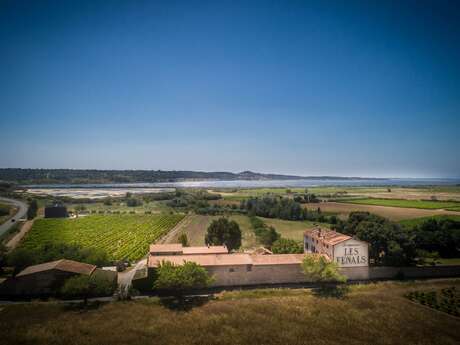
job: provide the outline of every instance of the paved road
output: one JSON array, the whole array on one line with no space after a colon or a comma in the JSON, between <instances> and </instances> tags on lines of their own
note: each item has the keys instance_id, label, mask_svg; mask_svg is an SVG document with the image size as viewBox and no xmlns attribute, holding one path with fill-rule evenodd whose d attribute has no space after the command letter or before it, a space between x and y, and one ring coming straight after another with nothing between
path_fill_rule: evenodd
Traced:
<instances>
[{"instance_id":1,"label":"paved road","mask_svg":"<svg viewBox=\"0 0 460 345\"><path fill-rule=\"evenodd\" d=\"M9 219L4 223L0 225L0 236L7 232L13 225L15 225L18 220L26 216L28 208L27 204L23 202L18 200L1 197L0 198L0 202L4 202L7 203L12 204L18 207L18 211L17 212L13 217ZM12 220L13 219L16 221L12 222Z\"/></svg>"},{"instance_id":2,"label":"paved road","mask_svg":"<svg viewBox=\"0 0 460 345\"><path fill-rule=\"evenodd\" d=\"M147 260L148 259L144 258L137 262L136 265L129 270L122 272L118 273L118 284L121 289L122 290L126 293L128 292L135 274L137 270L139 270L147 266Z\"/></svg>"}]
</instances>

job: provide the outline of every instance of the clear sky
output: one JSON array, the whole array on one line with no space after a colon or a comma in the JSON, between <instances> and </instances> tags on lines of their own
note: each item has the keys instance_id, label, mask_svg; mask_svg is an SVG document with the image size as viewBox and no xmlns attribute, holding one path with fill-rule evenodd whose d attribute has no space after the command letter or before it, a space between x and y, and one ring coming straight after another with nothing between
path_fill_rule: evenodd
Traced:
<instances>
[{"instance_id":1,"label":"clear sky","mask_svg":"<svg viewBox=\"0 0 460 345\"><path fill-rule=\"evenodd\" d=\"M454 1L191 1L2 1L0 5L0 167L194 170L211 171L252 171L315 175L418 177L460 177L460 1Z\"/></svg>"}]
</instances>

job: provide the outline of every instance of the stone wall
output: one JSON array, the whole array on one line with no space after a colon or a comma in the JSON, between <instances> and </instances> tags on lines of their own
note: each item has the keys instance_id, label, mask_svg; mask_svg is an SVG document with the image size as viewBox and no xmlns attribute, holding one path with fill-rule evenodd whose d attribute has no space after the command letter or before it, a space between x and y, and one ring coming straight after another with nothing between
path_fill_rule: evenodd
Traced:
<instances>
[{"instance_id":1,"label":"stone wall","mask_svg":"<svg viewBox=\"0 0 460 345\"><path fill-rule=\"evenodd\" d=\"M291 265L254 265L250 268L243 266L221 266L207 269L210 274L215 277L214 287L257 285L304 283L308 281L305 277L299 264ZM430 278L453 277L460 277L460 266L437 266L435 267L365 267L339 268L340 272L346 276L349 281L360 281L386 279L417 279Z\"/></svg>"},{"instance_id":2,"label":"stone wall","mask_svg":"<svg viewBox=\"0 0 460 345\"><path fill-rule=\"evenodd\" d=\"M453 277L460 277L460 266L429 266L425 267L368 267L346 268L341 268L340 272L346 276L350 280L368 280L391 279L417 279L430 278Z\"/></svg>"},{"instance_id":3,"label":"stone wall","mask_svg":"<svg viewBox=\"0 0 460 345\"><path fill-rule=\"evenodd\" d=\"M230 286L259 285L268 284L277 284L300 283L305 282L306 280L301 268L300 264L285 264L283 265L249 265L227 266L222 266L207 268L209 273L214 276L215 281L213 286L217 287Z\"/></svg>"},{"instance_id":4,"label":"stone wall","mask_svg":"<svg viewBox=\"0 0 460 345\"><path fill-rule=\"evenodd\" d=\"M273 264L271 265L242 265L222 266L206 267L206 270L214 277L215 281L212 285L214 287L221 287L280 284L308 283L300 264ZM460 277L460 266L439 266L435 267L356 267L340 268L339 271L347 277L349 281L360 281L386 279L398 279L405 278L409 279L420 278ZM133 281L133 286L143 292L144 285L149 286L149 290L153 284L154 269L149 269L147 274L137 276Z\"/></svg>"}]
</instances>

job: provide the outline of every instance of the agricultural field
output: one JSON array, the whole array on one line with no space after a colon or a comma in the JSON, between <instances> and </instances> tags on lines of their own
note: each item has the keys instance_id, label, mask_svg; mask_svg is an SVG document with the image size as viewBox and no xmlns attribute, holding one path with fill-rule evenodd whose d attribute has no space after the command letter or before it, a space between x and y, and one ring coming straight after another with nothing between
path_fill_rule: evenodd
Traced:
<instances>
[{"instance_id":1,"label":"agricultural field","mask_svg":"<svg viewBox=\"0 0 460 345\"><path fill-rule=\"evenodd\" d=\"M460 343L460 318L439 311L411 301L404 296L414 291L429 293L434 290L460 288L460 281L455 279L407 282L384 282L351 286L342 290L276 289L260 289L225 291L210 298L192 299L182 304L174 304L169 300L155 297L120 303L116 302L90 306L86 309L51 302L43 303L11 304L0 307L0 338L5 345L14 344L54 345L81 344L93 345L106 344L116 345L127 344L145 345L150 344L186 344L190 345L213 344L227 345L248 344L282 345L287 344L356 345L371 344L375 345L404 344L431 345L435 344L456 345Z\"/></svg>"},{"instance_id":2,"label":"agricultural field","mask_svg":"<svg viewBox=\"0 0 460 345\"><path fill-rule=\"evenodd\" d=\"M397 207L357 204L342 202L325 202L318 204L304 204L303 206L307 208L314 208L319 206L323 212L338 214L340 218L345 219L350 213L355 211L368 212L376 214L394 221L400 221L402 220L441 215L460 215L460 212L455 211L409 208Z\"/></svg>"},{"instance_id":3,"label":"agricultural field","mask_svg":"<svg viewBox=\"0 0 460 345\"><path fill-rule=\"evenodd\" d=\"M429 291L412 291L405 295L410 300L440 311L447 313L454 316L460 317L460 290L454 286L442 289Z\"/></svg>"},{"instance_id":4,"label":"agricultural field","mask_svg":"<svg viewBox=\"0 0 460 345\"><path fill-rule=\"evenodd\" d=\"M147 254L149 245L172 229L184 216L177 214L145 215L92 215L70 219L37 219L19 247L32 248L47 243L57 243L61 242L78 244L87 247L92 247L104 250L112 260L126 259L135 261Z\"/></svg>"},{"instance_id":5,"label":"agricultural field","mask_svg":"<svg viewBox=\"0 0 460 345\"><path fill-rule=\"evenodd\" d=\"M172 243L177 243L179 234L185 232L191 246L201 246L205 244L204 240L207 229L213 219L219 218L219 216L189 215L186 221L183 222L183 227L176 235L167 242ZM282 237L294 239L299 241L303 241L303 234L305 230L313 226L314 223L306 221L293 221L277 219L258 217L262 220L269 226L272 226L280 233ZM249 217L245 215L233 215L228 217L236 221L239 225L242 232L242 249L251 249L259 246L249 220ZM328 224L320 224L324 227L328 227Z\"/></svg>"},{"instance_id":6,"label":"agricultural field","mask_svg":"<svg viewBox=\"0 0 460 345\"><path fill-rule=\"evenodd\" d=\"M324 228L329 228L331 225L324 223L317 223L306 221L294 221L268 218L258 217L261 219L269 226L273 226L276 230L282 237L292 239L299 241L303 241L303 235L306 229L313 227L315 224L320 225Z\"/></svg>"},{"instance_id":7,"label":"agricultural field","mask_svg":"<svg viewBox=\"0 0 460 345\"><path fill-rule=\"evenodd\" d=\"M168 243L178 243L178 236L182 233L186 233L190 246L201 246L205 245L205 236L207 229L213 220L218 218L221 216L193 215L189 215L186 220L182 224L182 228L175 236L169 239ZM230 219L235 221L239 224L242 234L242 247L243 249L256 247L256 240L248 217L244 215L233 215L228 217Z\"/></svg>"},{"instance_id":8,"label":"agricultural field","mask_svg":"<svg viewBox=\"0 0 460 345\"><path fill-rule=\"evenodd\" d=\"M448 201L419 200L395 199L388 199L366 198L360 199L349 199L339 200L339 202L379 206L399 207L404 208L431 209L443 209L453 211L460 211L460 202Z\"/></svg>"},{"instance_id":9,"label":"agricultural field","mask_svg":"<svg viewBox=\"0 0 460 345\"><path fill-rule=\"evenodd\" d=\"M87 212L92 213L107 213L114 212L127 213L134 212L137 214L144 214L145 212L158 213L168 212L171 211L171 207L166 206L164 202L153 201L155 202L144 203L139 206L127 206L123 203L116 204L112 205L105 205L102 203L97 203L83 204L85 207ZM69 204L68 209L75 212L75 208L80 204Z\"/></svg>"},{"instance_id":10,"label":"agricultural field","mask_svg":"<svg viewBox=\"0 0 460 345\"><path fill-rule=\"evenodd\" d=\"M434 197L438 200L451 200L460 201L460 186L432 186L410 187L352 187L330 186L318 186L320 187L296 188L268 188L234 189L222 189L208 190L208 192L221 194L224 200L229 200L240 201L252 197L258 197L266 195L271 195L290 196L296 193L305 193L306 188L309 193L313 193L324 198L351 197L401 199L415 200L430 199Z\"/></svg>"}]
</instances>

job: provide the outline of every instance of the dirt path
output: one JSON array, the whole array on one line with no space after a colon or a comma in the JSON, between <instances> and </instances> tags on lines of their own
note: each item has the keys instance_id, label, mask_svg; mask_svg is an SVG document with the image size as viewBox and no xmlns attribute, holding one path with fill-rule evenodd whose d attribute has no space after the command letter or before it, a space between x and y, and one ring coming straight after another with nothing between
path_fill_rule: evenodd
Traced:
<instances>
[{"instance_id":1,"label":"dirt path","mask_svg":"<svg viewBox=\"0 0 460 345\"><path fill-rule=\"evenodd\" d=\"M460 212L453 211L420 209L383 206L341 203L333 202L324 202L326 203L304 204L308 209L317 209L319 206L323 212L332 212L347 215L351 212L356 211L361 211L373 213L390 219L394 221L439 215L460 215Z\"/></svg>"},{"instance_id":2,"label":"dirt path","mask_svg":"<svg viewBox=\"0 0 460 345\"><path fill-rule=\"evenodd\" d=\"M10 250L14 249L20 242L25 235L32 227L34 220L28 220L22 225L21 229L15 236L10 239L6 245L9 251Z\"/></svg>"},{"instance_id":3,"label":"dirt path","mask_svg":"<svg viewBox=\"0 0 460 345\"><path fill-rule=\"evenodd\" d=\"M159 239L156 243L161 244L169 243L173 243L172 241L178 236L181 230L185 227L189 225L193 218L193 215L187 215L178 223L177 223L175 227L169 231L166 235Z\"/></svg>"}]
</instances>

